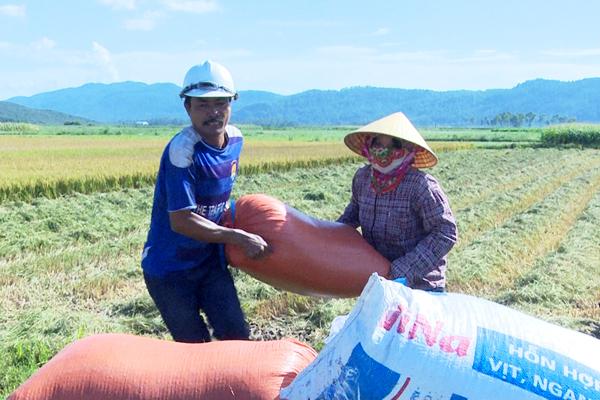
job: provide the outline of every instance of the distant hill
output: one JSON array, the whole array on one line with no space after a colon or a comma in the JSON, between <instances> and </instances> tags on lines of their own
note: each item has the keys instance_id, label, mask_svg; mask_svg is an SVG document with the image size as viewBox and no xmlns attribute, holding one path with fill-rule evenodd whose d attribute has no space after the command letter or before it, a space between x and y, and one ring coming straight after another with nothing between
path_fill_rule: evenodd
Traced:
<instances>
[{"instance_id":1,"label":"distant hill","mask_svg":"<svg viewBox=\"0 0 600 400\"><path fill-rule=\"evenodd\" d=\"M15 97L7 100L14 103L33 108L46 108L61 112L80 116L104 123L131 122L142 120L183 120L186 116L178 96L180 88L174 84L162 83L150 85L137 82L123 82L114 84L107 84L91 83L75 88L71 88L38 94L30 97Z\"/></svg>"},{"instance_id":2,"label":"distant hill","mask_svg":"<svg viewBox=\"0 0 600 400\"><path fill-rule=\"evenodd\" d=\"M44 108L70 114L77 115L101 122L110 123L145 121L152 123L178 123L187 121L187 115L179 97L180 87L174 84L168 83L147 84L138 82L121 82L123 83L105 84L91 83L75 88L71 88L38 94L30 97L13 97L7 101L35 109ZM284 96L264 91L245 91L240 94L239 100L234 103L234 110L256 103L273 102Z\"/></svg>"},{"instance_id":3,"label":"distant hill","mask_svg":"<svg viewBox=\"0 0 600 400\"><path fill-rule=\"evenodd\" d=\"M600 77L572 82L541 80L528 81L511 89L501 89L478 91L445 91L392 89L369 87L358 87L332 91L313 90L282 98L274 102L252 105L239 110L235 116L239 120L250 123L302 125L307 124L321 125L362 124L397 111L402 111L416 124L421 126L452 125L462 126L481 125L483 120L490 119L503 112L518 113L534 113L539 117L546 116L549 121L553 115L573 118L579 121L596 122L600 121Z\"/></svg>"},{"instance_id":4,"label":"distant hill","mask_svg":"<svg viewBox=\"0 0 600 400\"><path fill-rule=\"evenodd\" d=\"M292 95L283 95L262 91L241 91L239 100L233 103L233 122L263 125L356 125L363 124L396 111L402 111L418 126L480 126L501 113L525 114L532 113L544 122L561 117L587 122L600 122L600 77L570 82L538 79L522 83L511 89L439 91L367 87L356 87L339 90L312 90ZM185 123L187 118L178 95L180 87L171 83L147 84L136 82L124 82L111 84L87 84L79 87L38 94L30 97L14 97L7 101L32 108L53 110L107 123L132 122L143 120L152 123Z\"/></svg>"},{"instance_id":5,"label":"distant hill","mask_svg":"<svg viewBox=\"0 0 600 400\"><path fill-rule=\"evenodd\" d=\"M86 119L54 111L34 109L9 102L4 101L0 101L0 122L26 122L38 124L56 124L61 125L67 122L73 122L86 123L93 122Z\"/></svg>"}]
</instances>

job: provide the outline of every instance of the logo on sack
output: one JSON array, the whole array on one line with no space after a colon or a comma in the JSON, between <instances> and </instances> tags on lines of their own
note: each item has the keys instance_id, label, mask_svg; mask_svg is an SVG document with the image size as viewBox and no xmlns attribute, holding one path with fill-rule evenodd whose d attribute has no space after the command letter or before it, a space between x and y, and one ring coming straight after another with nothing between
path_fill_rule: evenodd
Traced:
<instances>
[{"instance_id":1,"label":"logo on sack","mask_svg":"<svg viewBox=\"0 0 600 400\"><path fill-rule=\"evenodd\" d=\"M387 310L384 318L382 322L382 327L387 331L392 331L395 325L396 327L395 332L406 337L409 341L421 338L427 346L432 347L437 344L442 351L448 353L455 353L458 357L463 357L467 355L471 340L469 337L457 335L445 335L442 331L444 325L444 321L430 321L425 314L418 313L414 316L405 305L399 304L396 309Z\"/></svg>"},{"instance_id":2,"label":"logo on sack","mask_svg":"<svg viewBox=\"0 0 600 400\"><path fill-rule=\"evenodd\" d=\"M410 381L409 377L401 379L401 374L390 369L383 364L378 362L366 353L362 345L359 342L353 349L348 361L343 365L338 358L339 370L339 375L334 378L332 382L315 400L348 399L380 399L387 398L391 393L394 388L401 384L401 388L392 398L392 400L398 399L405 389Z\"/></svg>"}]
</instances>

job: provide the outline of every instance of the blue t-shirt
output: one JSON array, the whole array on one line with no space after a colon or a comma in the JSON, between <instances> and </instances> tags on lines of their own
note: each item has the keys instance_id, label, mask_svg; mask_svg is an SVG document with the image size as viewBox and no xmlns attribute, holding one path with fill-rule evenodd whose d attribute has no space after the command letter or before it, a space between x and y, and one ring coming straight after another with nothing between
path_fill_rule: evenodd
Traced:
<instances>
[{"instance_id":1,"label":"blue t-shirt","mask_svg":"<svg viewBox=\"0 0 600 400\"><path fill-rule=\"evenodd\" d=\"M188 269L200 266L208 257L215 256L216 245L195 240L174 232L170 227L169 212L184 210L192 210L199 215L216 223L219 222L226 207L236 178L243 139L240 130L229 124L226 128L228 140L225 148L219 149L205 143L200 135L190 126L185 128L172 138L162 155L154 193L154 199L149 232L142 256L142 267L148 275L162 276L169 272Z\"/></svg>"}]
</instances>

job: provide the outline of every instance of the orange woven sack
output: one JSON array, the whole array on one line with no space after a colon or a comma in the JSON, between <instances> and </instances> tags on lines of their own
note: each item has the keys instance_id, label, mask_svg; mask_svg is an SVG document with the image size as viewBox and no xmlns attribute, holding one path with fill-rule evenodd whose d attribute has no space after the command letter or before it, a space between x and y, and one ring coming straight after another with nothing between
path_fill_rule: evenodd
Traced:
<instances>
[{"instance_id":1,"label":"orange woven sack","mask_svg":"<svg viewBox=\"0 0 600 400\"><path fill-rule=\"evenodd\" d=\"M226 341L197 344L188 344L123 334L100 334L76 341L62 350L9 396L8 400L164 400L278 399L281 388L290 384L297 374L316 357L316 352L309 346L292 339L272 341Z\"/></svg>"},{"instance_id":2,"label":"orange woven sack","mask_svg":"<svg viewBox=\"0 0 600 400\"><path fill-rule=\"evenodd\" d=\"M242 229L259 235L265 239L272 249L270 254L257 260L249 259L237 245L225 245L225 254L229 264L242 270L260 280L278 288L301 294L329 297L358 297L373 272L386 278L390 271L390 262L369 245L355 229L344 224L320 220L310 217L272 197L261 194L253 194L240 197L224 216L224 225Z\"/></svg>"}]
</instances>

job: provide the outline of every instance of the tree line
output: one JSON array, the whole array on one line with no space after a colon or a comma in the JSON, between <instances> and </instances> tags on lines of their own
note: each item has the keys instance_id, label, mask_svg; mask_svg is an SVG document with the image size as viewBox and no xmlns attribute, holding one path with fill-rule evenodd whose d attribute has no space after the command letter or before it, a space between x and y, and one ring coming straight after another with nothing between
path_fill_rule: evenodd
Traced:
<instances>
[{"instance_id":1,"label":"tree line","mask_svg":"<svg viewBox=\"0 0 600 400\"><path fill-rule=\"evenodd\" d=\"M539 115L532 112L525 113L520 113L502 112L491 118L485 118L481 120L481 125L504 127L523 127L542 126L554 124L569 123L575 122L576 118L564 116L557 114L552 115L540 114Z\"/></svg>"}]
</instances>

